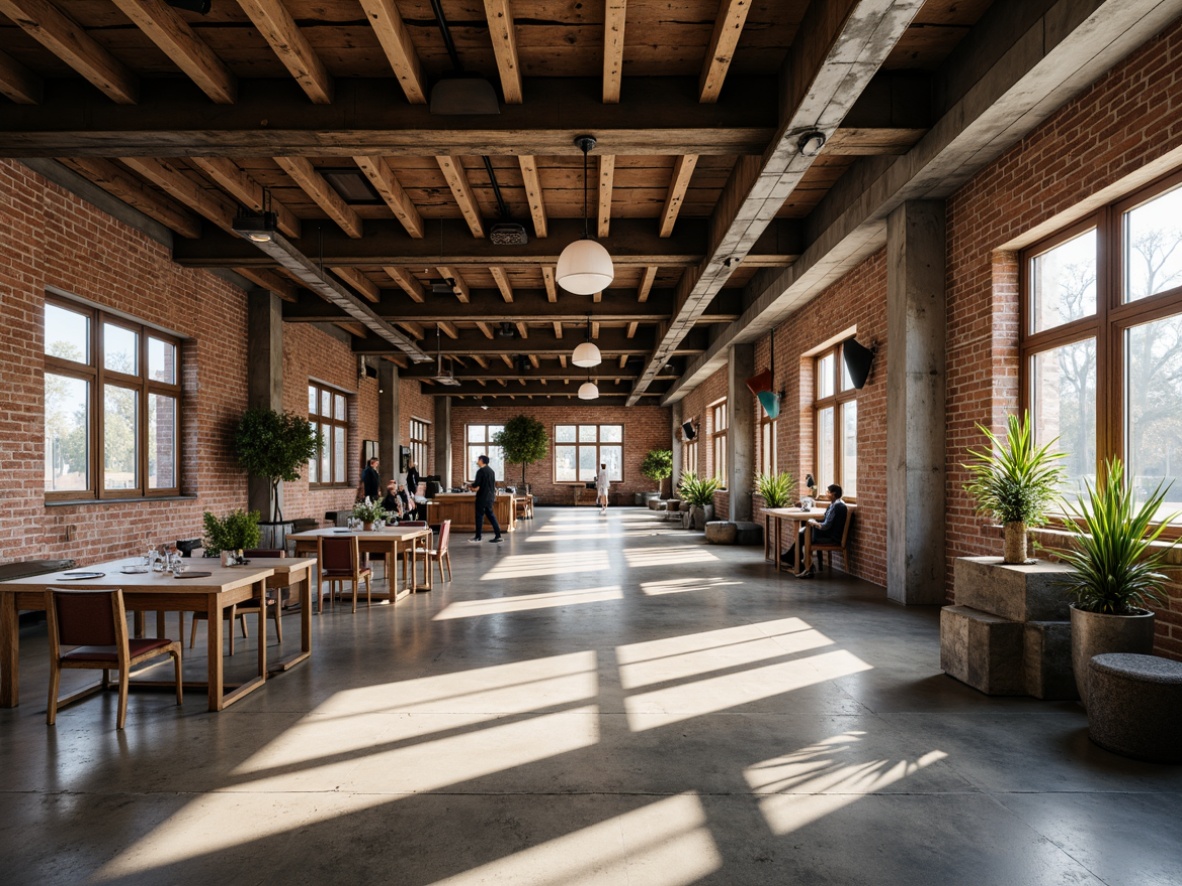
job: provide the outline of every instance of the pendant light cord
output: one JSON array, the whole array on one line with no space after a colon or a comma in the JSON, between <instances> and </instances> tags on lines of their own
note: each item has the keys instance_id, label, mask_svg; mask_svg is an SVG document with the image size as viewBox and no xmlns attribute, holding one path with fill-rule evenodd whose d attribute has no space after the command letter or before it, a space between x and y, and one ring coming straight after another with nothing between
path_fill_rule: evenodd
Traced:
<instances>
[{"instance_id":1,"label":"pendant light cord","mask_svg":"<svg viewBox=\"0 0 1182 886\"><path fill-rule=\"evenodd\" d=\"M584 203L584 239L590 239L589 233L588 210L588 148L584 144L582 147L583 155Z\"/></svg>"}]
</instances>

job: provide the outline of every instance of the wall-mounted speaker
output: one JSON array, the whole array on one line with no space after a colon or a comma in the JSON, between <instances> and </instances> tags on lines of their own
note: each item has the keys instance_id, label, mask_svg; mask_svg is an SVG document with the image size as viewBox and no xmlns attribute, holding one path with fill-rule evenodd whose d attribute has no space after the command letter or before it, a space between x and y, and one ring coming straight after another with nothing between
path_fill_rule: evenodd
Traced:
<instances>
[{"instance_id":1,"label":"wall-mounted speaker","mask_svg":"<svg viewBox=\"0 0 1182 886\"><path fill-rule=\"evenodd\" d=\"M692 440L696 438L696 433L692 421L686 421L682 426L683 435L686 440Z\"/></svg>"},{"instance_id":2,"label":"wall-mounted speaker","mask_svg":"<svg viewBox=\"0 0 1182 886\"><path fill-rule=\"evenodd\" d=\"M855 389L862 389L866 383L870 372L875 350L867 348L857 342L853 337L842 343L842 348L845 364Z\"/></svg>"}]
</instances>

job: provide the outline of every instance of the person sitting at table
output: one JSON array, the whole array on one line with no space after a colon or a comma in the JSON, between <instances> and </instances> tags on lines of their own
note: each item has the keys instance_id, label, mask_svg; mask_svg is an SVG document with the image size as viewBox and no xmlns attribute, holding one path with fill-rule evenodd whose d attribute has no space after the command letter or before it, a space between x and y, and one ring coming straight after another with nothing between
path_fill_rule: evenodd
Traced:
<instances>
[{"instance_id":1,"label":"person sitting at table","mask_svg":"<svg viewBox=\"0 0 1182 886\"><path fill-rule=\"evenodd\" d=\"M406 511L403 498L398 495L398 485L395 480L391 480L387 483L386 490L386 494L382 500L381 505L388 515L401 519L405 516Z\"/></svg>"},{"instance_id":2,"label":"person sitting at table","mask_svg":"<svg viewBox=\"0 0 1182 886\"><path fill-rule=\"evenodd\" d=\"M809 519L806 526L800 529L796 545L790 548L782 554L782 562L794 564L797 545L803 553L805 549L805 531L812 532L811 539L812 543L831 544L840 544L849 509L842 499L843 491L840 485L832 484L827 487L831 500L822 522ZM811 560L802 564L802 571L796 574L798 578L809 578L815 574Z\"/></svg>"}]
</instances>

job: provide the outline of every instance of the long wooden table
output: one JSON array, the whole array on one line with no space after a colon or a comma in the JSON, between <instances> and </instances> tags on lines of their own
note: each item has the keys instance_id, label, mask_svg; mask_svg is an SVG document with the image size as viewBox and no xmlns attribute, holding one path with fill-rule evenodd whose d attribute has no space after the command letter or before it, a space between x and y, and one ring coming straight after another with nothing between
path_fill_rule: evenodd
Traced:
<instances>
[{"instance_id":1,"label":"long wooden table","mask_svg":"<svg viewBox=\"0 0 1182 886\"><path fill-rule=\"evenodd\" d=\"M265 596L268 581L279 573L281 581L299 579L303 617L301 652L281 662L277 670L285 670L310 657L311 648L309 560L257 560L246 566L223 567L215 561L192 560L203 568L190 570L211 572L208 577L174 578L171 574L154 572L130 574L122 572L127 560L119 560L48 574L0 582L0 707L16 707L19 703L19 612L45 610L45 591L48 587L110 589L122 589L127 610L136 612L204 611L208 620L208 660L206 685L209 711L221 711L262 686L267 678L265 607L260 608L257 676L227 691L223 675L223 611L234 604ZM69 573L100 572L105 574L96 579L72 580ZM162 614L157 619L157 634L163 636L164 621Z\"/></svg>"},{"instance_id":2,"label":"long wooden table","mask_svg":"<svg viewBox=\"0 0 1182 886\"><path fill-rule=\"evenodd\" d=\"M828 507L816 507L809 509L803 509L796 507L764 509L765 527L765 561L768 557L769 549L776 564L777 571L782 571L784 567L780 555L781 522L787 520L794 524L791 540L795 548L795 561L793 572L798 573L802 571L803 565L801 545L797 544L800 528L806 526L809 520L823 521ZM856 505L847 504L848 513L853 511ZM772 523L775 527L774 535L769 532Z\"/></svg>"},{"instance_id":3,"label":"long wooden table","mask_svg":"<svg viewBox=\"0 0 1182 886\"><path fill-rule=\"evenodd\" d=\"M416 593L418 589L416 566L421 550L425 573L424 590L432 590L432 575L427 553L430 548L432 533L429 527L407 527L399 525L368 530L351 530L328 527L288 535L288 539L294 541L297 557L302 553L315 554L321 537L345 537L356 536L359 540L360 551L368 553L383 553L386 557L386 572L390 591L385 597L392 603L409 593ZM410 548L409 559L411 563L409 585L405 581L405 567L403 584L398 586L394 578L400 545L409 544ZM375 594L380 600L384 595Z\"/></svg>"}]
</instances>

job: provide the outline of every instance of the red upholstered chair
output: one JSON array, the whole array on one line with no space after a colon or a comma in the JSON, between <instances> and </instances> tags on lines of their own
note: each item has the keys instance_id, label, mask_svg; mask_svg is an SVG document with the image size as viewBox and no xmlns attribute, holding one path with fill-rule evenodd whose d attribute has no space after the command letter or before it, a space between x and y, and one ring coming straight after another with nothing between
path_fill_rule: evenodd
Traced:
<instances>
[{"instance_id":1,"label":"red upholstered chair","mask_svg":"<svg viewBox=\"0 0 1182 886\"><path fill-rule=\"evenodd\" d=\"M371 604L371 581L373 572L371 568L361 566L359 543L357 536L345 536L341 537L320 537L318 547L319 592L322 602L327 582L330 609L334 604L338 584L342 593L346 582L351 582L353 587L352 611L356 613L359 587L361 581L365 581L367 605Z\"/></svg>"},{"instance_id":2,"label":"red upholstered chair","mask_svg":"<svg viewBox=\"0 0 1182 886\"><path fill-rule=\"evenodd\" d=\"M446 564L447 572L447 581L451 581L452 577L449 550L449 543L451 520L447 519L437 527L433 527L435 544L428 552L428 557L430 562L438 565L440 581L444 581L444 564ZM428 568L433 568L429 564Z\"/></svg>"},{"instance_id":3,"label":"red upholstered chair","mask_svg":"<svg viewBox=\"0 0 1182 886\"><path fill-rule=\"evenodd\" d=\"M127 707L130 669L139 663L168 654L174 659L177 705L182 703L181 642L163 638L129 639L122 590L83 590L47 589L46 606L51 659L51 669L46 724L54 725L58 708L109 687L109 670L119 670L119 700L117 728L124 729ZM101 683L59 701L58 696L62 668L94 669L103 671ZM74 647L63 653L63 647Z\"/></svg>"}]
</instances>

